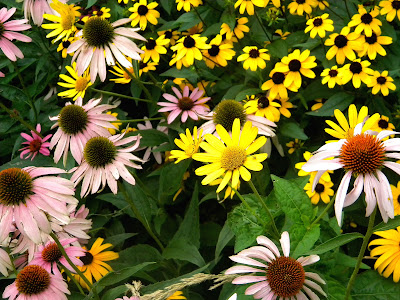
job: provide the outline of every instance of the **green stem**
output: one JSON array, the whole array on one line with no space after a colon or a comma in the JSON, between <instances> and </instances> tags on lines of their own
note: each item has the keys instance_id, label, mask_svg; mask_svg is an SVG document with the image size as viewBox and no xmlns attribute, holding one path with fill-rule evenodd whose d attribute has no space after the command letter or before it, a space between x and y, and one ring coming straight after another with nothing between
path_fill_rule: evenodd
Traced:
<instances>
[{"instance_id":1,"label":"green stem","mask_svg":"<svg viewBox=\"0 0 400 300\"><path fill-rule=\"evenodd\" d=\"M145 228L146 230L149 234L154 240L162 251L164 250L164 246L158 238L154 233L147 222L142 217L138 209L127 192L125 188L124 184L119 182L118 184L124 196L126 201L127 201L136 217Z\"/></svg>"},{"instance_id":2,"label":"green stem","mask_svg":"<svg viewBox=\"0 0 400 300\"><path fill-rule=\"evenodd\" d=\"M95 88L90 87L88 88L94 92L97 92L103 94L111 96L119 97L120 98L124 98L132 100L145 102L152 103L153 101L147 99L143 99L129 96L112 92L100 90Z\"/></svg>"},{"instance_id":3,"label":"green stem","mask_svg":"<svg viewBox=\"0 0 400 300\"><path fill-rule=\"evenodd\" d=\"M257 199L260 203L268 215L271 220L273 229L273 232L276 238L279 240L280 236L279 230L278 230L276 225L274 221L274 218L272 214L268 208L265 202L262 198L255 186L251 180L249 180L248 183L252 190L255 194Z\"/></svg>"},{"instance_id":4,"label":"green stem","mask_svg":"<svg viewBox=\"0 0 400 300\"><path fill-rule=\"evenodd\" d=\"M39 136L42 138L43 138L42 134L37 131L34 127L27 122L22 119L19 115L19 112L17 111L13 111L9 109L1 102L0 103L0 107L10 115L10 117L18 121L28 129L34 132Z\"/></svg>"},{"instance_id":5,"label":"green stem","mask_svg":"<svg viewBox=\"0 0 400 300\"><path fill-rule=\"evenodd\" d=\"M320 37L321 44L323 48L325 54L325 56L327 52L326 49L323 39Z\"/></svg>"},{"instance_id":6,"label":"green stem","mask_svg":"<svg viewBox=\"0 0 400 300\"><path fill-rule=\"evenodd\" d=\"M162 85L162 83L158 82L156 78L150 73L152 72L148 72L146 73L154 84L156 86L162 90L163 91L165 91L165 89ZM148 84L146 83L142 82L144 83L142 84Z\"/></svg>"},{"instance_id":7,"label":"green stem","mask_svg":"<svg viewBox=\"0 0 400 300\"><path fill-rule=\"evenodd\" d=\"M354 283L360 267L366 249L368 244L369 240L373 233L374 222L377 209L375 208L370 217L369 220L367 231L364 237L362 246L361 247L358 257L356 265L348 283L345 296L345 300L351 299L350 298L350 293Z\"/></svg>"},{"instance_id":8,"label":"green stem","mask_svg":"<svg viewBox=\"0 0 400 300\"><path fill-rule=\"evenodd\" d=\"M122 120L118 120L119 123L135 123L140 122L147 121L162 120L166 118L163 117L153 117L155 118L140 119L136 119Z\"/></svg>"},{"instance_id":9,"label":"green stem","mask_svg":"<svg viewBox=\"0 0 400 300\"><path fill-rule=\"evenodd\" d=\"M314 225L318 223L326 213L327 213L334 203L334 197L336 196L333 196L329 203L318 217L311 223L310 228Z\"/></svg>"},{"instance_id":10,"label":"green stem","mask_svg":"<svg viewBox=\"0 0 400 300\"><path fill-rule=\"evenodd\" d=\"M194 10L196 14L199 18L205 27L208 27L203 19L197 10L196 7L195 8L192 4L191 6Z\"/></svg>"},{"instance_id":11,"label":"green stem","mask_svg":"<svg viewBox=\"0 0 400 300\"><path fill-rule=\"evenodd\" d=\"M134 82L138 84L145 93L147 97L147 98L151 100L150 102L154 102L151 93L149 91L141 81L141 80L137 78L123 66L121 64L122 69L129 75ZM147 100L146 102L148 102Z\"/></svg>"},{"instance_id":12,"label":"green stem","mask_svg":"<svg viewBox=\"0 0 400 300\"><path fill-rule=\"evenodd\" d=\"M11 253L10 247L9 249L8 247L6 248L5 249L10 259L13 271L16 277L18 274L18 273L15 266L13 259L13 258L10 253Z\"/></svg>"},{"instance_id":13,"label":"green stem","mask_svg":"<svg viewBox=\"0 0 400 300\"><path fill-rule=\"evenodd\" d=\"M62 254L70 265L74 270L82 279L92 291L96 299L100 299L95 289L92 284L86 277L77 267L71 260L67 254L64 248L61 244L57 236L52 232L51 231L50 235L53 239L57 245Z\"/></svg>"},{"instance_id":14,"label":"green stem","mask_svg":"<svg viewBox=\"0 0 400 300\"><path fill-rule=\"evenodd\" d=\"M272 42L272 41L267 32L264 26L263 25L261 20L257 12L255 11L254 11L256 18L264 33L270 42Z\"/></svg>"},{"instance_id":15,"label":"green stem","mask_svg":"<svg viewBox=\"0 0 400 300\"><path fill-rule=\"evenodd\" d=\"M69 278L73 281L79 290L82 295L86 295L83 290L81 286L77 281L70 271L65 267L63 267L64 272L66 273Z\"/></svg>"}]
</instances>

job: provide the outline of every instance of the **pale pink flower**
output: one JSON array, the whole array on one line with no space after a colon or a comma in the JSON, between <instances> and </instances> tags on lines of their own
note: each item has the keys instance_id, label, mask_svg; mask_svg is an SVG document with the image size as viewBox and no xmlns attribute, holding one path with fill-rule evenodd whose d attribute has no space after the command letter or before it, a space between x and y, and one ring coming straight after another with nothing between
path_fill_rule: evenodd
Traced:
<instances>
[{"instance_id":1,"label":"pale pink flower","mask_svg":"<svg viewBox=\"0 0 400 300\"><path fill-rule=\"evenodd\" d=\"M198 120L200 115L206 115L209 111L209 107L204 104L212 98L208 97L202 98L204 91L196 87L190 94L189 86L186 85L183 89L182 93L175 87L171 87L176 96L166 93L162 94L164 98L170 102L158 102L157 104L163 107L157 111L162 112L170 112L167 119L169 125L171 123L181 114L181 120L184 124L189 117L194 120Z\"/></svg>"},{"instance_id":2,"label":"pale pink flower","mask_svg":"<svg viewBox=\"0 0 400 300\"><path fill-rule=\"evenodd\" d=\"M59 263L72 272L74 272L73 268L67 261L59 249L57 245L54 241L49 241L44 245L39 245L37 251L34 255L34 259L28 264L33 265L37 265L43 268L48 272L58 276L62 277L60 270L58 268L57 263ZM83 264L81 260L77 257L85 256L86 251L83 248L74 246L67 246L70 244L78 240L75 238L70 239L61 239L60 242L72 263L78 266L82 266Z\"/></svg>"},{"instance_id":3,"label":"pale pink flower","mask_svg":"<svg viewBox=\"0 0 400 300\"><path fill-rule=\"evenodd\" d=\"M135 180L126 167L127 166L139 169L143 168L131 161L135 161L144 162L144 161L131 153L129 153L138 149L141 136L133 136L124 138L124 133L106 137L95 137L90 139L86 144L84 150L84 159L79 167L74 168L69 172L74 172L70 180L77 186L82 180L81 197L84 197L90 193L93 194L100 190L103 190L107 184L113 193L117 194L118 190L117 185L117 180L121 177L130 184L135 185ZM136 141L136 143L125 148L119 147L133 142Z\"/></svg>"},{"instance_id":4,"label":"pale pink flower","mask_svg":"<svg viewBox=\"0 0 400 300\"><path fill-rule=\"evenodd\" d=\"M0 73L0 77L5 77L5 74L1 72Z\"/></svg>"},{"instance_id":5,"label":"pale pink flower","mask_svg":"<svg viewBox=\"0 0 400 300\"><path fill-rule=\"evenodd\" d=\"M52 135L51 133L43 138L42 138L36 134L32 129L31 132L32 136L29 136L29 135L25 133L21 133L21 136L27 140L21 144L23 144L29 145L18 150L21 151L20 157L22 160L27 153L28 155L24 158L27 159L32 156L31 160L33 160L38 153L38 152L46 156L50 156L50 152L48 149L49 145L50 147L50 142L46 142ZM36 130L39 134L41 131L41 125L37 123Z\"/></svg>"},{"instance_id":6,"label":"pale pink flower","mask_svg":"<svg viewBox=\"0 0 400 300\"><path fill-rule=\"evenodd\" d=\"M52 10L49 4L53 1L51 0L25 0L23 5L24 15L25 19L29 19L32 18L34 24L38 26L42 25L43 21L43 14L55 14L57 13L53 10ZM62 0L61 0L60 2L66 2Z\"/></svg>"},{"instance_id":7,"label":"pale pink flower","mask_svg":"<svg viewBox=\"0 0 400 300\"><path fill-rule=\"evenodd\" d=\"M1 248L0 249L0 272L3 276L7 277L9 275L8 270L13 270L12 263L10 257L6 251Z\"/></svg>"},{"instance_id":8,"label":"pale pink flower","mask_svg":"<svg viewBox=\"0 0 400 300\"><path fill-rule=\"evenodd\" d=\"M400 159L400 138L392 138L385 140L389 136L399 134L399 132L384 130L379 133L370 131L362 132L363 123L359 123L354 130L354 135L349 138L326 144L313 153L313 156L301 167L304 171L309 172L318 171L314 179L313 186L313 190L324 172L343 168L346 172L341 181L336 194L335 203L335 211L339 227L342 223L342 212L343 208L353 204L360 196L363 190L365 192L366 212L367 217L372 213L378 204L381 215L384 221L387 222L389 218L394 218L394 208L392 192L388 180L382 171L382 167L387 167L400 175L400 164L387 159ZM354 175L355 179L352 190L347 193L351 179Z\"/></svg>"},{"instance_id":9,"label":"pale pink flower","mask_svg":"<svg viewBox=\"0 0 400 300\"><path fill-rule=\"evenodd\" d=\"M67 49L67 53L74 53L72 60L77 62L77 70L78 76L81 76L87 68L90 68L90 73L91 81L95 82L98 73L101 81L105 81L107 72L106 65L115 65L117 61L121 66L129 69L132 66L127 57L129 57L135 60L140 60L141 58L139 53L143 53L131 39L136 39L146 41L146 39L136 32L141 28L132 28L118 27L132 21L129 18L121 19L110 24L108 20L104 18L93 16L85 23L84 28L76 35L82 37L71 44Z\"/></svg>"},{"instance_id":10,"label":"pale pink flower","mask_svg":"<svg viewBox=\"0 0 400 300\"><path fill-rule=\"evenodd\" d=\"M44 299L67 300L66 294L70 294L70 292L67 285L61 277L51 274L42 267L35 265L28 265L18 273L16 280L5 288L2 297L11 300L33 300Z\"/></svg>"},{"instance_id":11,"label":"pale pink flower","mask_svg":"<svg viewBox=\"0 0 400 300\"><path fill-rule=\"evenodd\" d=\"M0 48L3 52L11 61L15 61L19 58L23 58L24 56L20 49L10 41L16 40L24 42L31 42L32 40L31 38L15 31L23 31L31 28L30 24L24 24L29 21L26 19L7 21L16 11L15 7L8 10L4 7L0 11L0 27L4 27L4 31L1 31L0 36Z\"/></svg>"},{"instance_id":12,"label":"pale pink flower","mask_svg":"<svg viewBox=\"0 0 400 300\"><path fill-rule=\"evenodd\" d=\"M75 103L67 102L65 107L61 110L59 115L54 117L50 117L50 120L57 121L51 128L59 127L50 142L50 148L52 149L57 145L54 154L54 161L57 163L63 155L63 164L66 165L68 151L70 148L72 156L73 156L77 163L81 163L83 156L83 150L86 143L90 138L98 136L103 136L107 137L111 135L107 129L107 128L118 129L110 122L117 121L116 117L109 114L105 114L102 112L117 107L114 105L98 105L101 101L101 99L91 99L84 105L82 105L82 98L78 97Z\"/></svg>"},{"instance_id":13,"label":"pale pink flower","mask_svg":"<svg viewBox=\"0 0 400 300\"><path fill-rule=\"evenodd\" d=\"M148 161L151 154L152 153L158 164L162 164L162 156L161 152L155 151L158 147L163 145L167 143L163 143L158 146L149 147L143 148L138 148L137 150L139 151L145 149L146 149L143 159L144 161ZM152 123L150 121L146 120L144 124L138 124L137 126L139 130L146 130L153 129ZM168 128L164 126L158 125L162 122L160 122L155 129L163 133L168 134ZM144 119L147 119L147 117L144 117Z\"/></svg>"},{"instance_id":14,"label":"pale pink flower","mask_svg":"<svg viewBox=\"0 0 400 300\"><path fill-rule=\"evenodd\" d=\"M244 284L255 283L246 288L245 295L253 295L254 299L296 299L301 300L309 298L315 300L319 299L315 291L326 297L327 296L320 286L320 284L325 284L325 282L318 274L310 272L305 272L303 267L314 263L320 260L319 255L312 255L305 257L300 257L296 260L290 257L290 240L288 232L284 231L281 236L280 242L283 254L282 257L276 245L268 238L264 236L257 236L257 242L259 245L243 250L236 255L230 257L233 261L245 265L240 265L232 267L226 270L225 274L235 274L250 273L250 275L239 276L232 281L233 284Z\"/></svg>"},{"instance_id":15,"label":"pale pink flower","mask_svg":"<svg viewBox=\"0 0 400 300\"><path fill-rule=\"evenodd\" d=\"M45 176L65 173L65 171L57 168L33 167L27 167L22 169L18 168L11 168L0 171L0 242L6 240L10 232L14 232L16 227L22 235L26 236L33 242L38 244L43 242L42 234L46 235L51 232L51 225L48 217L54 217L64 224L68 224L70 220L68 214L66 203L77 204L78 200L73 197L75 193L73 183L69 180L64 178L53 176Z\"/></svg>"}]
</instances>

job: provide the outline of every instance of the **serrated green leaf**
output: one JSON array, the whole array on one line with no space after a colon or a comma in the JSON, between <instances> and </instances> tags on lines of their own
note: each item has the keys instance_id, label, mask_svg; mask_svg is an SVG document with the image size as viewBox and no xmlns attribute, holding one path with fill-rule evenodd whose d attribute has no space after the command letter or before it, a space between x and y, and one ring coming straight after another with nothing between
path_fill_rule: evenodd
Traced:
<instances>
[{"instance_id":1,"label":"serrated green leaf","mask_svg":"<svg viewBox=\"0 0 400 300\"><path fill-rule=\"evenodd\" d=\"M138 234L136 233L123 233L115 235L106 238L106 242L109 243L110 243L115 247L119 245L119 244L123 244L125 241L134 236Z\"/></svg>"},{"instance_id":2,"label":"serrated green leaf","mask_svg":"<svg viewBox=\"0 0 400 300\"><path fill-rule=\"evenodd\" d=\"M347 233L335 237L327 241L326 242L315 247L310 251L306 254L322 254L331 250L335 249L352 241L359 238L363 238L364 237L362 234L358 233Z\"/></svg>"},{"instance_id":3,"label":"serrated green leaf","mask_svg":"<svg viewBox=\"0 0 400 300\"><path fill-rule=\"evenodd\" d=\"M154 129L147 129L143 130L137 130L129 134L132 135L141 135L140 146L147 147L151 147L158 146L169 141L168 135L158 130Z\"/></svg>"},{"instance_id":4,"label":"serrated green leaf","mask_svg":"<svg viewBox=\"0 0 400 300\"><path fill-rule=\"evenodd\" d=\"M353 288L351 295L353 300L398 300L400 293L400 285L393 282L392 278L385 278L376 271L370 270L358 275Z\"/></svg>"},{"instance_id":5,"label":"serrated green leaf","mask_svg":"<svg viewBox=\"0 0 400 300\"><path fill-rule=\"evenodd\" d=\"M320 235L320 229L318 225L314 226L304 234L297 244L297 245L292 254L294 258L298 258L299 256L303 255L309 251L314 245L317 240L319 239Z\"/></svg>"},{"instance_id":6,"label":"serrated green leaf","mask_svg":"<svg viewBox=\"0 0 400 300\"><path fill-rule=\"evenodd\" d=\"M109 290L105 293L104 294L101 298L103 300L114 300L119 296L123 295L128 289L125 285L120 285L122 286L118 286Z\"/></svg>"}]
</instances>

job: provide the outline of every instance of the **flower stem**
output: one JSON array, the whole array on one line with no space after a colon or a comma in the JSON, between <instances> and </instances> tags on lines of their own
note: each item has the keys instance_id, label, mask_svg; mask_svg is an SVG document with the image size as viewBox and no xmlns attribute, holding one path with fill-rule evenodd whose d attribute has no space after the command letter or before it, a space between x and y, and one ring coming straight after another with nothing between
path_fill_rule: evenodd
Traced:
<instances>
[{"instance_id":1,"label":"flower stem","mask_svg":"<svg viewBox=\"0 0 400 300\"><path fill-rule=\"evenodd\" d=\"M77 281L70 271L67 269L69 268L63 267L63 269L67 275L75 284L79 290L82 295L86 295L83 290L81 286Z\"/></svg>"},{"instance_id":2,"label":"flower stem","mask_svg":"<svg viewBox=\"0 0 400 300\"><path fill-rule=\"evenodd\" d=\"M349 10L347 0L344 0L346 9L349 19L351 19L351 15Z\"/></svg>"},{"instance_id":3,"label":"flower stem","mask_svg":"<svg viewBox=\"0 0 400 300\"><path fill-rule=\"evenodd\" d=\"M146 101L149 102L154 102L151 93L149 91L141 81L141 80L135 77L134 74L133 74L123 66L121 64L122 69L129 75L134 82L138 84L145 93L148 99L152 100L150 101Z\"/></svg>"},{"instance_id":4,"label":"flower stem","mask_svg":"<svg viewBox=\"0 0 400 300\"><path fill-rule=\"evenodd\" d=\"M196 14L199 18L205 27L208 27L204 20L203 19L200 14L197 10L197 8L192 5L191 6L194 10Z\"/></svg>"},{"instance_id":5,"label":"flower stem","mask_svg":"<svg viewBox=\"0 0 400 300\"><path fill-rule=\"evenodd\" d=\"M255 11L254 11L256 18L264 33L270 42L272 42L272 41L265 28L262 23L260 18L257 12Z\"/></svg>"},{"instance_id":6,"label":"flower stem","mask_svg":"<svg viewBox=\"0 0 400 300\"><path fill-rule=\"evenodd\" d=\"M153 117L155 118L140 119L136 119L122 120L118 120L119 123L132 123L130 122L134 123L148 121L162 120L166 118L160 117Z\"/></svg>"},{"instance_id":7,"label":"flower stem","mask_svg":"<svg viewBox=\"0 0 400 300\"><path fill-rule=\"evenodd\" d=\"M334 198L333 196L329 203L318 217L311 223L310 228L314 225L318 223L322 218L329 210L332 206L334 202Z\"/></svg>"},{"instance_id":8,"label":"flower stem","mask_svg":"<svg viewBox=\"0 0 400 300\"><path fill-rule=\"evenodd\" d=\"M354 283L360 267L366 249L368 244L369 240L373 233L373 228L377 209L375 208L370 217L366 234L365 234L361 248L358 257L356 265L348 283L345 296L345 300L351 299L350 298L350 293Z\"/></svg>"},{"instance_id":9,"label":"flower stem","mask_svg":"<svg viewBox=\"0 0 400 300\"><path fill-rule=\"evenodd\" d=\"M86 277L77 267L71 260L67 254L64 248L61 244L57 236L52 232L51 231L50 235L53 239L57 245L62 254L65 258L69 264L74 270L82 279L92 291L96 299L100 299L95 289L88 279Z\"/></svg>"},{"instance_id":10,"label":"flower stem","mask_svg":"<svg viewBox=\"0 0 400 300\"><path fill-rule=\"evenodd\" d=\"M124 98L132 100L145 102L152 103L153 101L147 99L143 99L129 96L112 92L100 90L95 88L90 87L88 88L94 92L96 92L111 96L119 97L120 98Z\"/></svg>"},{"instance_id":11,"label":"flower stem","mask_svg":"<svg viewBox=\"0 0 400 300\"><path fill-rule=\"evenodd\" d=\"M255 186L251 180L249 180L248 183L254 193L255 193L256 197L268 215L271 220L272 224L273 232L276 238L279 240L280 236L279 232L275 223L274 218L272 214L268 208L265 202L262 198Z\"/></svg>"}]
</instances>

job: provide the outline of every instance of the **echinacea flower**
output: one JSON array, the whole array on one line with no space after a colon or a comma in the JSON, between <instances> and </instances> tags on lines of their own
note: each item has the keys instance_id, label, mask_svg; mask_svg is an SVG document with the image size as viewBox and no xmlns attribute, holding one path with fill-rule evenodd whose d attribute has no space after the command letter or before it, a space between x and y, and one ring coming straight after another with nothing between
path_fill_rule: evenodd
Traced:
<instances>
[{"instance_id":1,"label":"echinacea flower","mask_svg":"<svg viewBox=\"0 0 400 300\"><path fill-rule=\"evenodd\" d=\"M146 149L143 158L144 162L149 161L150 156L152 153L155 159L158 164L162 164L163 160L162 159L162 153L155 150L160 146L164 145L167 143L162 143L162 144L158 146L148 147ZM145 121L146 120L144 124L137 124L137 128L140 130L152 130L153 126L151 122L149 121L147 117L144 117ZM153 129L155 129L165 134L168 134L168 127L166 127L159 124L164 121L160 121L158 125ZM142 147L137 150L143 150L144 148L143 149Z\"/></svg>"},{"instance_id":2,"label":"echinacea flower","mask_svg":"<svg viewBox=\"0 0 400 300\"><path fill-rule=\"evenodd\" d=\"M147 26L147 22L152 23L150 24L156 25L158 24L158 20L156 19L160 18L160 13L156 10L155 9L158 5L159 4L155 1L148 3L147 4L147 0L139 0L139 2L137 2L128 10L133 13L129 17L131 20L131 26L133 27L139 24L141 29L145 30Z\"/></svg>"},{"instance_id":3,"label":"echinacea flower","mask_svg":"<svg viewBox=\"0 0 400 300\"><path fill-rule=\"evenodd\" d=\"M240 119L236 118L233 123L231 136L226 129L220 124L216 125L216 130L221 140L211 134L205 134L204 141L200 143L200 147L207 153L196 153L192 155L193 159L207 164L196 169L195 173L199 176L206 176L201 183L206 186L218 178L223 178L216 191L218 193L230 182L235 189L238 185L240 176L245 181L251 180L251 174L248 169L255 171L261 171L264 166L260 163L267 158L267 153L253 154L258 150L266 143L266 137L262 136L256 139L258 133L258 129L252 126L252 122L246 122L241 131L241 123Z\"/></svg>"},{"instance_id":4,"label":"echinacea flower","mask_svg":"<svg viewBox=\"0 0 400 300\"><path fill-rule=\"evenodd\" d=\"M48 299L67 300L66 294L71 294L66 283L61 277L51 274L42 267L35 265L28 265L19 272L14 282L6 287L3 293L2 297L11 300L25 300Z\"/></svg>"},{"instance_id":5,"label":"echinacea flower","mask_svg":"<svg viewBox=\"0 0 400 300\"><path fill-rule=\"evenodd\" d=\"M57 262L72 272L74 272L73 268L67 261L60 250L57 245L54 241L49 241L44 245L39 245L37 251L34 255L34 259L28 264L33 265L37 265L45 269L49 273L62 277L60 270L58 269ZM85 251L80 247L72 246L67 246L78 239L75 239L61 239L59 243L63 246L66 253L74 265L79 266L84 265L77 257L85 255Z\"/></svg>"},{"instance_id":6,"label":"echinacea flower","mask_svg":"<svg viewBox=\"0 0 400 300\"><path fill-rule=\"evenodd\" d=\"M302 169L306 171L318 171L313 183L313 190L319 180L321 174L328 170L333 170L344 169L345 173L337 190L335 202L335 212L339 227L342 223L342 209L352 204L360 197L363 189L365 193L366 211L366 218L374 211L377 204L380 211L382 218L385 222L394 217L393 197L388 179L381 170L385 166L400 175L400 166L395 162L388 160L392 158L396 159L400 158L398 151L400 151L400 138L393 138L383 141L386 137L399 133L387 130L382 131L375 136L368 131L362 133L364 123L358 123L354 129L353 136L334 142L326 144L317 150L311 158L303 165ZM352 190L347 194L351 178L354 174L355 179Z\"/></svg>"},{"instance_id":7,"label":"echinacea flower","mask_svg":"<svg viewBox=\"0 0 400 300\"><path fill-rule=\"evenodd\" d=\"M243 61L243 68L246 70L250 68L251 71L255 71L258 69L256 68L264 69L266 66L265 60L270 60L270 55L266 53L269 50L265 49L258 49L257 46L247 46L242 49L244 53L240 55L237 59L238 62Z\"/></svg>"},{"instance_id":8,"label":"echinacea flower","mask_svg":"<svg viewBox=\"0 0 400 300\"><path fill-rule=\"evenodd\" d=\"M175 0L175 1L177 5L177 10L180 11L181 11L183 7L184 11L189 12L193 6L193 8L199 7L198 6L203 4L202 0Z\"/></svg>"},{"instance_id":9,"label":"echinacea flower","mask_svg":"<svg viewBox=\"0 0 400 300\"><path fill-rule=\"evenodd\" d=\"M100 187L102 191L107 184L113 193L117 195L117 180L121 177L130 184L135 185L135 179L125 166L141 169L142 167L131 161L145 162L130 152L135 151L139 146L141 136L133 136L124 138L125 133L109 137L101 136L91 138L86 143L83 150L83 160L79 167L73 169L74 174L72 175L71 180L76 187L82 180L81 197L86 197L89 193L93 194L99 191ZM135 142L134 144L124 148L120 146Z\"/></svg>"},{"instance_id":10,"label":"echinacea flower","mask_svg":"<svg viewBox=\"0 0 400 300\"><path fill-rule=\"evenodd\" d=\"M80 77L89 67L90 71L91 81L94 82L98 74L102 82L106 79L106 65L115 65L116 61L126 68L132 67L127 57L131 57L132 59L141 60L139 53L143 53L131 39L136 39L145 41L146 39L136 32L140 28L126 28L124 27L116 28L131 21L127 18L118 20L112 23L106 19L94 16L88 19L83 28L77 35L82 37L70 45L67 51L68 53L75 52L72 61L77 61L77 72Z\"/></svg>"},{"instance_id":11,"label":"echinacea flower","mask_svg":"<svg viewBox=\"0 0 400 300\"><path fill-rule=\"evenodd\" d=\"M28 19L32 18L33 23L38 26L42 25L43 19L43 15L46 14L50 14L52 13L52 9L51 9L49 4L50 0L25 0L23 4L24 15L25 19Z\"/></svg>"},{"instance_id":12,"label":"echinacea flower","mask_svg":"<svg viewBox=\"0 0 400 300\"><path fill-rule=\"evenodd\" d=\"M9 274L8 270L13 270L13 266L9 255L4 249L0 248L0 272L3 276L7 277Z\"/></svg>"},{"instance_id":13,"label":"echinacea flower","mask_svg":"<svg viewBox=\"0 0 400 300\"><path fill-rule=\"evenodd\" d=\"M199 145L203 139L202 133L203 134L202 130L198 130L196 125L193 130L193 136L188 128L186 130L186 134L180 133L180 139L175 139L174 142L181 150L171 150L170 155L170 159L176 159L175 163L178 163L183 160L190 158L192 158L193 154L197 153L199 149Z\"/></svg>"},{"instance_id":14,"label":"echinacea flower","mask_svg":"<svg viewBox=\"0 0 400 300\"><path fill-rule=\"evenodd\" d=\"M0 11L0 28L2 29L0 32L0 48L8 59L12 61L16 61L19 57L21 60L24 56L20 49L11 42L14 40L25 42L30 42L33 40L31 38L16 31L23 31L31 28L30 24L24 24L29 21L25 19L8 21L15 12L16 8L15 7L8 10L4 6Z\"/></svg>"},{"instance_id":15,"label":"echinacea flower","mask_svg":"<svg viewBox=\"0 0 400 300\"><path fill-rule=\"evenodd\" d=\"M99 280L107 274L113 270L110 265L105 262L119 258L119 254L113 251L104 251L104 250L113 246L112 244L108 243L103 244L104 238L97 238L93 244L90 249L85 251L85 255L79 258L82 261L83 265L77 267L85 276L89 281L91 283L93 283L93 279L97 281ZM72 274L79 283L85 288L90 289L80 276L76 274Z\"/></svg>"},{"instance_id":16,"label":"echinacea flower","mask_svg":"<svg viewBox=\"0 0 400 300\"><path fill-rule=\"evenodd\" d=\"M114 116L102 113L105 111L117 107L113 105L98 105L101 101L101 99L91 99L84 106L82 103L82 98L78 98L74 104L67 102L65 106L56 117L50 117L50 120L57 122L50 128L59 127L49 143L52 150L56 145L54 156L54 161L57 163L63 155L63 164L66 165L69 148L71 153L77 163L81 163L83 156L83 150L86 143L91 137L100 136L108 137L110 134L106 128L112 128L116 129L110 122L118 120Z\"/></svg>"},{"instance_id":17,"label":"echinacea flower","mask_svg":"<svg viewBox=\"0 0 400 300\"><path fill-rule=\"evenodd\" d=\"M41 153L42 155L49 156L51 152L47 149L50 145L50 143L46 141L53 135L51 133L43 138L42 138L38 135L32 130L31 131L31 136L25 133L21 133L21 135L26 141L21 144L24 145L28 145L18 150L22 151L20 155L21 160L22 159L27 159L31 157L31 161L35 158L38 153ZM41 125L37 123L36 130L39 134L41 131ZM27 154L25 158L23 157Z\"/></svg>"},{"instance_id":18,"label":"echinacea flower","mask_svg":"<svg viewBox=\"0 0 400 300\"><path fill-rule=\"evenodd\" d=\"M53 217L65 224L69 223L69 219L66 204L77 204L78 200L74 198L75 192L73 188L73 183L69 180L64 178L53 176L46 176L67 173L59 168L32 167L21 168L12 168L6 169L0 172L0 222L0 242L5 241L12 229L14 221L15 226L23 235L28 237L33 243L38 244L42 242L42 233L47 234L51 233L51 224L47 217Z\"/></svg>"},{"instance_id":19,"label":"echinacea flower","mask_svg":"<svg viewBox=\"0 0 400 300\"><path fill-rule=\"evenodd\" d=\"M71 100L75 101L79 96L83 99L87 90L92 84L90 81L90 77L89 70L87 70L81 75L83 76L78 76L76 62L72 62L72 66L66 66L66 69L72 77L65 74L60 74L59 77L66 82L58 82L58 85L69 89L58 93L57 95L61 97L74 98Z\"/></svg>"},{"instance_id":20,"label":"echinacea flower","mask_svg":"<svg viewBox=\"0 0 400 300\"><path fill-rule=\"evenodd\" d=\"M181 120L183 123L187 121L188 117L194 120L198 120L200 115L207 114L209 111L208 106L204 104L212 98L206 97L202 98L204 91L196 88L189 94L190 91L188 85L183 88L182 94L176 87L171 87L176 96L166 93L163 94L163 96L168 102L158 102L157 105L164 106L157 111L162 112L170 112L167 119L169 125L171 123L181 114Z\"/></svg>"},{"instance_id":21,"label":"echinacea flower","mask_svg":"<svg viewBox=\"0 0 400 300\"><path fill-rule=\"evenodd\" d=\"M316 300L320 299L314 291L315 291L327 298L327 296L320 285L326 283L318 274L311 272L306 272L303 267L316 263L320 259L318 255L312 255L305 257L300 257L296 260L290 256L290 240L288 232L284 231L281 236L280 242L283 254L282 257L277 246L268 238L264 236L258 236L257 239L258 246L254 246L244 250L229 258L233 261L245 265L239 265L232 267L225 271L225 274L234 274L251 273L248 275L242 275L236 278L231 282L234 284L244 284L253 283L246 290L244 295L253 295L254 299L308 299L308 298Z\"/></svg>"}]
</instances>

